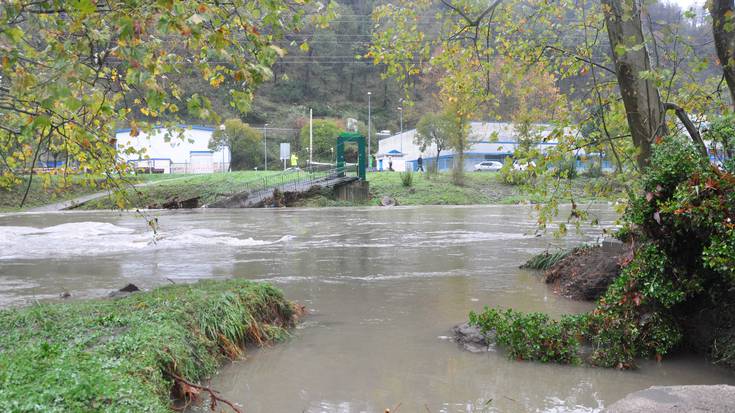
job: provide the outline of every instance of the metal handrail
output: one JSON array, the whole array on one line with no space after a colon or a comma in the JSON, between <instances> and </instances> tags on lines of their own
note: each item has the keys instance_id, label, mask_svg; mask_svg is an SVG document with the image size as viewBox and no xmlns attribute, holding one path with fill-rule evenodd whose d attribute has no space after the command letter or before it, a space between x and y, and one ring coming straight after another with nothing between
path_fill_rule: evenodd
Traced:
<instances>
[{"instance_id":1,"label":"metal handrail","mask_svg":"<svg viewBox=\"0 0 735 413\"><path fill-rule=\"evenodd\" d=\"M278 188L283 191L289 188L293 189L300 185L311 183L315 183L349 173L357 173L357 165L349 165L342 167L332 167L321 165L294 170L286 171L276 174L259 177L243 183L239 185L239 193L254 193L260 191Z\"/></svg>"}]
</instances>

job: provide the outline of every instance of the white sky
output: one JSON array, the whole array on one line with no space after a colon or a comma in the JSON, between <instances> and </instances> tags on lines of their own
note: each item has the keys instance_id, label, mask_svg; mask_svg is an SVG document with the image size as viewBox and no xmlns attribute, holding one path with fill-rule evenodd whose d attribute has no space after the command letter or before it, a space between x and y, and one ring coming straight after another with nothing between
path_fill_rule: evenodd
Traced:
<instances>
[{"instance_id":1,"label":"white sky","mask_svg":"<svg viewBox=\"0 0 735 413\"><path fill-rule=\"evenodd\" d=\"M705 0L663 0L663 2L673 3L677 4L684 9L686 9L692 6L695 6L695 9L701 9L705 2Z\"/></svg>"}]
</instances>

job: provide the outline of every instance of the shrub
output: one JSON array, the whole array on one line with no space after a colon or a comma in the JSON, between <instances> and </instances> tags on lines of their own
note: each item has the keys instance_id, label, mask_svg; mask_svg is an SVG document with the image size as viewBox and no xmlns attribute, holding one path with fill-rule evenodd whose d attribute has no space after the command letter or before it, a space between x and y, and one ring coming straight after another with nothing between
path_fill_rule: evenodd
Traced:
<instances>
[{"instance_id":1,"label":"shrub","mask_svg":"<svg viewBox=\"0 0 735 413\"><path fill-rule=\"evenodd\" d=\"M599 163L590 163L584 171L583 176L590 178L598 178L603 176L603 172L602 167Z\"/></svg>"},{"instance_id":2,"label":"shrub","mask_svg":"<svg viewBox=\"0 0 735 413\"><path fill-rule=\"evenodd\" d=\"M556 362L577 364L582 361L579 355L581 333L586 322L586 316L568 315L564 316L558 321L550 319L547 315L540 313L530 313L526 314L509 309L502 311L485 307L484 312L478 313L471 312L469 316L470 324L479 327L484 334L493 331L495 335L496 342L506 348L510 357L519 360L533 360L545 362Z\"/></svg>"},{"instance_id":3,"label":"shrub","mask_svg":"<svg viewBox=\"0 0 735 413\"><path fill-rule=\"evenodd\" d=\"M413 172L409 170L400 173L401 182L404 187L411 187L413 184Z\"/></svg>"},{"instance_id":4,"label":"shrub","mask_svg":"<svg viewBox=\"0 0 735 413\"><path fill-rule=\"evenodd\" d=\"M554 175L561 178L568 179L572 179L577 178L578 174L576 162L576 158L568 158L559 162L558 166L555 169Z\"/></svg>"},{"instance_id":5,"label":"shrub","mask_svg":"<svg viewBox=\"0 0 735 413\"><path fill-rule=\"evenodd\" d=\"M624 216L626 223L616 236L635 242L638 247L633 258L623 265L621 273L588 315L556 322L538 314L524 315L513 311L499 312L489 309L481 316L472 313L469 319L486 329L495 329L498 343L507 347L513 356L525 359L571 362L579 344L570 338L573 333L592 344L593 352L590 362L597 365L622 368L634 367L636 358L652 356L662 357L678 346L684 338L684 325L704 310L717 314L728 314L735 305L735 212L735 176L715 168L687 141L672 137L656 145L650 165L641 177L642 193L632 198ZM715 335L710 341L710 354L735 365L735 320L731 317L716 317Z\"/></svg>"},{"instance_id":6,"label":"shrub","mask_svg":"<svg viewBox=\"0 0 735 413\"><path fill-rule=\"evenodd\" d=\"M514 167L513 159L509 157L506 157L503 163L503 167L500 169L499 178L502 183L510 185L521 185L526 184L529 180L531 176L529 170L519 170Z\"/></svg>"}]
</instances>

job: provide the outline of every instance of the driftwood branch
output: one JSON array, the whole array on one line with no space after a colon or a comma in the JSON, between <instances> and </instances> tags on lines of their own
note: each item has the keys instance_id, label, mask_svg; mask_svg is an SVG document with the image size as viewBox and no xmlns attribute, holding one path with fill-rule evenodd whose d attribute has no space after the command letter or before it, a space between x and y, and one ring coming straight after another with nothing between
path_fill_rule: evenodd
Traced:
<instances>
[{"instance_id":1,"label":"driftwood branch","mask_svg":"<svg viewBox=\"0 0 735 413\"><path fill-rule=\"evenodd\" d=\"M688 116L685 110L679 106L673 103L668 102L663 104L665 112L670 110L674 111L677 117L682 123L703 157L709 160L709 154L706 146L698 130Z\"/></svg>"},{"instance_id":2,"label":"driftwood branch","mask_svg":"<svg viewBox=\"0 0 735 413\"><path fill-rule=\"evenodd\" d=\"M243 411L232 402L219 396L217 391L209 387L195 384L171 372L166 372L178 383L182 383L188 386L201 390L205 391L209 393L210 399L210 408L213 412L216 407L218 402L224 403L230 407L234 412L239 413L243 413Z\"/></svg>"}]
</instances>

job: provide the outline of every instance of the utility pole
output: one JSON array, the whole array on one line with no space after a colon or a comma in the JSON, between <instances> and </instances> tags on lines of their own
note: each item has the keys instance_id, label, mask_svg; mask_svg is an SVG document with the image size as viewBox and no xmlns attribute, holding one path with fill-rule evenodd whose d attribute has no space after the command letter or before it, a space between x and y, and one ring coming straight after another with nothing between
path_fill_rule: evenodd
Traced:
<instances>
[{"instance_id":1,"label":"utility pole","mask_svg":"<svg viewBox=\"0 0 735 413\"><path fill-rule=\"evenodd\" d=\"M313 125L312 110L310 107L309 112L309 166L311 166L313 161L312 157L313 151Z\"/></svg>"},{"instance_id":2,"label":"utility pole","mask_svg":"<svg viewBox=\"0 0 735 413\"><path fill-rule=\"evenodd\" d=\"M402 155L403 153L403 135L402 137L403 131L403 110L402 106L398 107L398 108L400 116L400 149Z\"/></svg>"},{"instance_id":3,"label":"utility pole","mask_svg":"<svg viewBox=\"0 0 735 413\"><path fill-rule=\"evenodd\" d=\"M371 133L372 129L371 120L371 92L369 91L367 92L368 98L368 149L367 154L368 160L367 158L368 169L372 169L373 165L372 166L371 145Z\"/></svg>"},{"instance_id":4,"label":"utility pole","mask_svg":"<svg viewBox=\"0 0 735 413\"><path fill-rule=\"evenodd\" d=\"M225 150L227 138L226 132L226 128L225 124L221 124L219 128L223 135L222 140L221 148L222 152L222 173L226 172L225 169Z\"/></svg>"},{"instance_id":5,"label":"utility pole","mask_svg":"<svg viewBox=\"0 0 735 413\"><path fill-rule=\"evenodd\" d=\"M268 123L265 123L264 126L264 171L267 171L267 129Z\"/></svg>"}]
</instances>

